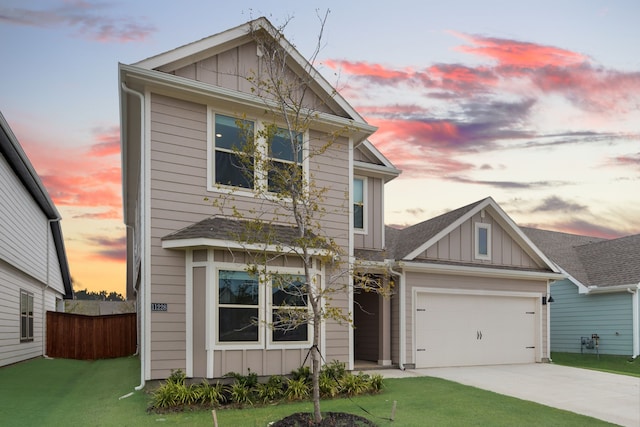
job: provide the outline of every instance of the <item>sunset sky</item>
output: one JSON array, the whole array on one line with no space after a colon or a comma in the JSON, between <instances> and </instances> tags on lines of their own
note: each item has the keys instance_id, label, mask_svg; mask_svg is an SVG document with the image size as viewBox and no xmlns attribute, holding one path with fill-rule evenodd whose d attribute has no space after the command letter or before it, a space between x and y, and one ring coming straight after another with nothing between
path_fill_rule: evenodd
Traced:
<instances>
[{"instance_id":1,"label":"sunset sky","mask_svg":"<svg viewBox=\"0 0 640 427\"><path fill-rule=\"evenodd\" d=\"M125 292L125 231L122 218L117 62L129 64L228 29L260 16L267 16L277 27L291 17L284 34L305 57L312 53L320 29L316 11L331 10L324 32L317 68L378 131L369 139L404 173L385 187L386 222L391 225L410 225L491 195L519 225L611 238L640 232L640 1L617 1L373 1L230 1L60 1L3 0L0 6L0 50L3 60L0 82L0 109L38 172L63 217L62 223L71 273L77 289Z\"/></svg>"}]
</instances>

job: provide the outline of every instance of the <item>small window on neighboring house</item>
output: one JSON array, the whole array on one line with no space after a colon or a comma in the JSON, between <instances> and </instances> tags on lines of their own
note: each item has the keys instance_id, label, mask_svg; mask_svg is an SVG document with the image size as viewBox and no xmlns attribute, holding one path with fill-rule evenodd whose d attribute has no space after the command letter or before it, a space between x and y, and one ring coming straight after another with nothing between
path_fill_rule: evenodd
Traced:
<instances>
[{"instance_id":1,"label":"small window on neighboring house","mask_svg":"<svg viewBox=\"0 0 640 427\"><path fill-rule=\"evenodd\" d=\"M272 342L282 343L285 342L301 342L308 341L308 324L306 321L306 316L308 308L307 290L302 276L278 275L273 277L272 282Z\"/></svg>"},{"instance_id":2,"label":"small window on neighboring house","mask_svg":"<svg viewBox=\"0 0 640 427\"><path fill-rule=\"evenodd\" d=\"M268 155L271 163L268 172L268 189L272 192L280 192L284 189L289 190L291 180L298 182L303 179L303 168L302 164L303 154L303 137L301 133L290 134L289 130L281 128L277 128L273 135L269 139Z\"/></svg>"},{"instance_id":3,"label":"small window on neighboring house","mask_svg":"<svg viewBox=\"0 0 640 427\"><path fill-rule=\"evenodd\" d=\"M253 176L254 172L253 157L248 157L249 153L243 153L243 148L248 144L253 145L254 131L254 123L247 120L240 120L227 116L215 114L214 142L215 152L214 166L215 170L215 184L247 188L253 188L254 184L254 180Z\"/></svg>"},{"instance_id":4,"label":"small window on neighboring house","mask_svg":"<svg viewBox=\"0 0 640 427\"><path fill-rule=\"evenodd\" d=\"M491 224L477 223L475 225L475 258L483 260L491 260Z\"/></svg>"},{"instance_id":5,"label":"small window on neighboring house","mask_svg":"<svg viewBox=\"0 0 640 427\"><path fill-rule=\"evenodd\" d=\"M259 342L259 281L244 271L230 271L220 270L218 276L218 342Z\"/></svg>"},{"instance_id":6,"label":"small window on neighboring house","mask_svg":"<svg viewBox=\"0 0 640 427\"><path fill-rule=\"evenodd\" d=\"M354 178L353 185L353 211L354 229L357 231L364 231L365 227L365 180L362 178Z\"/></svg>"},{"instance_id":7,"label":"small window on neighboring house","mask_svg":"<svg viewBox=\"0 0 640 427\"><path fill-rule=\"evenodd\" d=\"M33 294L25 291L20 290L20 341L33 341L34 328L33 303L34 305Z\"/></svg>"}]
</instances>

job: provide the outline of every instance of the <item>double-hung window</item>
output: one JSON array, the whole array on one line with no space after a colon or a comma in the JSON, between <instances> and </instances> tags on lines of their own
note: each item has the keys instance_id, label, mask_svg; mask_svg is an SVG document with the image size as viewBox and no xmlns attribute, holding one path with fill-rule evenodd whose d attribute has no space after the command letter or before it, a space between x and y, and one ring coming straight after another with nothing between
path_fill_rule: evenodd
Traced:
<instances>
[{"instance_id":1,"label":"double-hung window","mask_svg":"<svg viewBox=\"0 0 640 427\"><path fill-rule=\"evenodd\" d=\"M482 260L491 260L491 225L484 223L475 223L475 258Z\"/></svg>"},{"instance_id":2,"label":"double-hung window","mask_svg":"<svg viewBox=\"0 0 640 427\"><path fill-rule=\"evenodd\" d=\"M259 342L260 302L259 281L254 277L243 271L237 271L219 270L218 275L218 341L222 343L229 342Z\"/></svg>"},{"instance_id":3,"label":"double-hung window","mask_svg":"<svg viewBox=\"0 0 640 427\"><path fill-rule=\"evenodd\" d=\"M353 213L354 229L357 231L364 231L365 229L365 179L356 177L353 181Z\"/></svg>"},{"instance_id":4,"label":"double-hung window","mask_svg":"<svg viewBox=\"0 0 640 427\"><path fill-rule=\"evenodd\" d=\"M271 318L272 326L271 339L273 343L292 342L306 342L308 338L307 307L307 298L308 292L302 276L279 275L274 275L272 279L272 309Z\"/></svg>"},{"instance_id":5,"label":"double-hung window","mask_svg":"<svg viewBox=\"0 0 640 427\"><path fill-rule=\"evenodd\" d=\"M254 130L254 122L247 120L240 120L225 115L215 114L214 143L214 156L215 184L253 189L254 185L254 157L244 149L253 146Z\"/></svg>"},{"instance_id":6,"label":"double-hung window","mask_svg":"<svg viewBox=\"0 0 640 427\"><path fill-rule=\"evenodd\" d=\"M303 169L302 165L303 153L303 137L301 133L290 132L288 129L281 128L277 128L273 135L269 137L268 146L269 165L268 176L268 191L277 193L282 192L282 189L289 189L291 181L300 182L303 176Z\"/></svg>"},{"instance_id":7,"label":"double-hung window","mask_svg":"<svg viewBox=\"0 0 640 427\"><path fill-rule=\"evenodd\" d=\"M20 293L20 341L33 341L34 335L34 310L33 306L34 302L32 293L21 290Z\"/></svg>"}]
</instances>

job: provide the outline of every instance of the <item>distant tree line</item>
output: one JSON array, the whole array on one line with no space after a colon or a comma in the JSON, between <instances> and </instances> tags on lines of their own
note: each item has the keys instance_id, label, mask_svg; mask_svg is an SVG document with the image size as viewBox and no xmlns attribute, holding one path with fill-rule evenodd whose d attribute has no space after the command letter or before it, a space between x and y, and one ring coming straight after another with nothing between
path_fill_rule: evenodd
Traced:
<instances>
[{"instance_id":1,"label":"distant tree line","mask_svg":"<svg viewBox=\"0 0 640 427\"><path fill-rule=\"evenodd\" d=\"M125 301L125 298L119 293L112 291L108 293L104 290L97 292L85 290L75 290L74 292L76 300L87 300L110 301Z\"/></svg>"}]
</instances>

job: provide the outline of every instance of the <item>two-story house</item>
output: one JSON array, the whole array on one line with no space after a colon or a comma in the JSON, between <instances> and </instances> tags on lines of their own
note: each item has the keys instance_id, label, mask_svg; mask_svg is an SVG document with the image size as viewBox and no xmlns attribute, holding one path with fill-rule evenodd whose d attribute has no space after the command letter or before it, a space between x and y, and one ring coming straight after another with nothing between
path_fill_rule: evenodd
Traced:
<instances>
[{"instance_id":1,"label":"two-story house","mask_svg":"<svg viewBox=\"0 0 640 427\"><path fill-rule=\"evenodd\" d=\"M328 190L324 195L325 211L318 228L339 246L341 255L351 262L356 245L381 251L384 245L383 184L401 173L366 139L375 131L277 31L267 20L263 18L130 65L120 64L122 155L124 217L128 232L128 295L137 298L139 318L139 345L142 363L142 381L167 377L173 369L184 369L188 377L219 377L231 371L246 373L248 369L261 375L288 373L302 364L310 347L310 333L290 334L285 340L268 327L271 306L276 297L247 273L247 261L240 244L231 237L238 224L232 213L214 202L232 196L235 209L248 218L255 216L255 189L265 177L257 171L251 180L239 173L232 148L241 126L252 131L272 124L273 118L265 109L265 99L255 94L249 76L259 72L268 60L255 36L272 38L286 53L288 72L308 85L303 105L313 110L313 120L301 138L305 150L309 151L333 134L334 142L299 162L310 178ZM341 360L353 368L353 330L346 324L329 321L322 323L320 351L326 360ZM332 305L348 316L353 307L353 293L346 291L332 296ZM332 275L332 265L318 255L313 272L322 284ZM303 273L297 260L283 256L276 269L292 276ZM352 278L345 274L341 279L348 289ZM248 319L260 320L247 327Z\"/></svg>"},{"instance_id":2,"label":"two-story house","mask_svg":"<svg viewBox=\"0 0 640 427\"><path fill-rule=\"evenodd\" d=\"M326 361L340 360L353 370L358 359L380 364L417 367L539 362L549 359L547 298L549 281L563 276L490 197L400 231L384 226L384 184L401 173L367 140L377 129L368 124L266 19L262 18L131 65L119 65L124 217L127 228L127 293L138 300L141 381L168 377L172 369L183 369L189 377L219 377L229 372L254 372L260 375L287 374L304 363L311 344L311 333L303 328L285 337L269 328L274 302L281 297L247 273L248 259L238 236L238 211L243 219L272 215L256 198L257 188L270 188L270 175L261 169L247 176L236 161L238 141L229 135L252 134L259 140L260 130L286 121L271 114L269 100L256 94L256 78L271 60L256 37L275 43L286 52L287 75L304 83L307 92L301 105L313 111L308 128L299 136L304 152L315 151L317 155L296 159L296 155L277 156L258 141L255 148L272 160L302 168L317 185L325 189L318 229L340 248L335 252L344 264L393 285L393 295L388 299L371 292L354 292L354 274L337 274L331 258L318 251L311 272L323 288L330 280L342 280L343 291L332 296L331 307L354 319L354 326L336 321L323 322L320 329L320 351ZM274 255L273 270L294 276L302 274L300 261L286 255L284 244L261 249ZM286 236L290 224L284 221L273 230ZM334 137L326 148L321 143Z\"/></svg>"}]
</instances>

